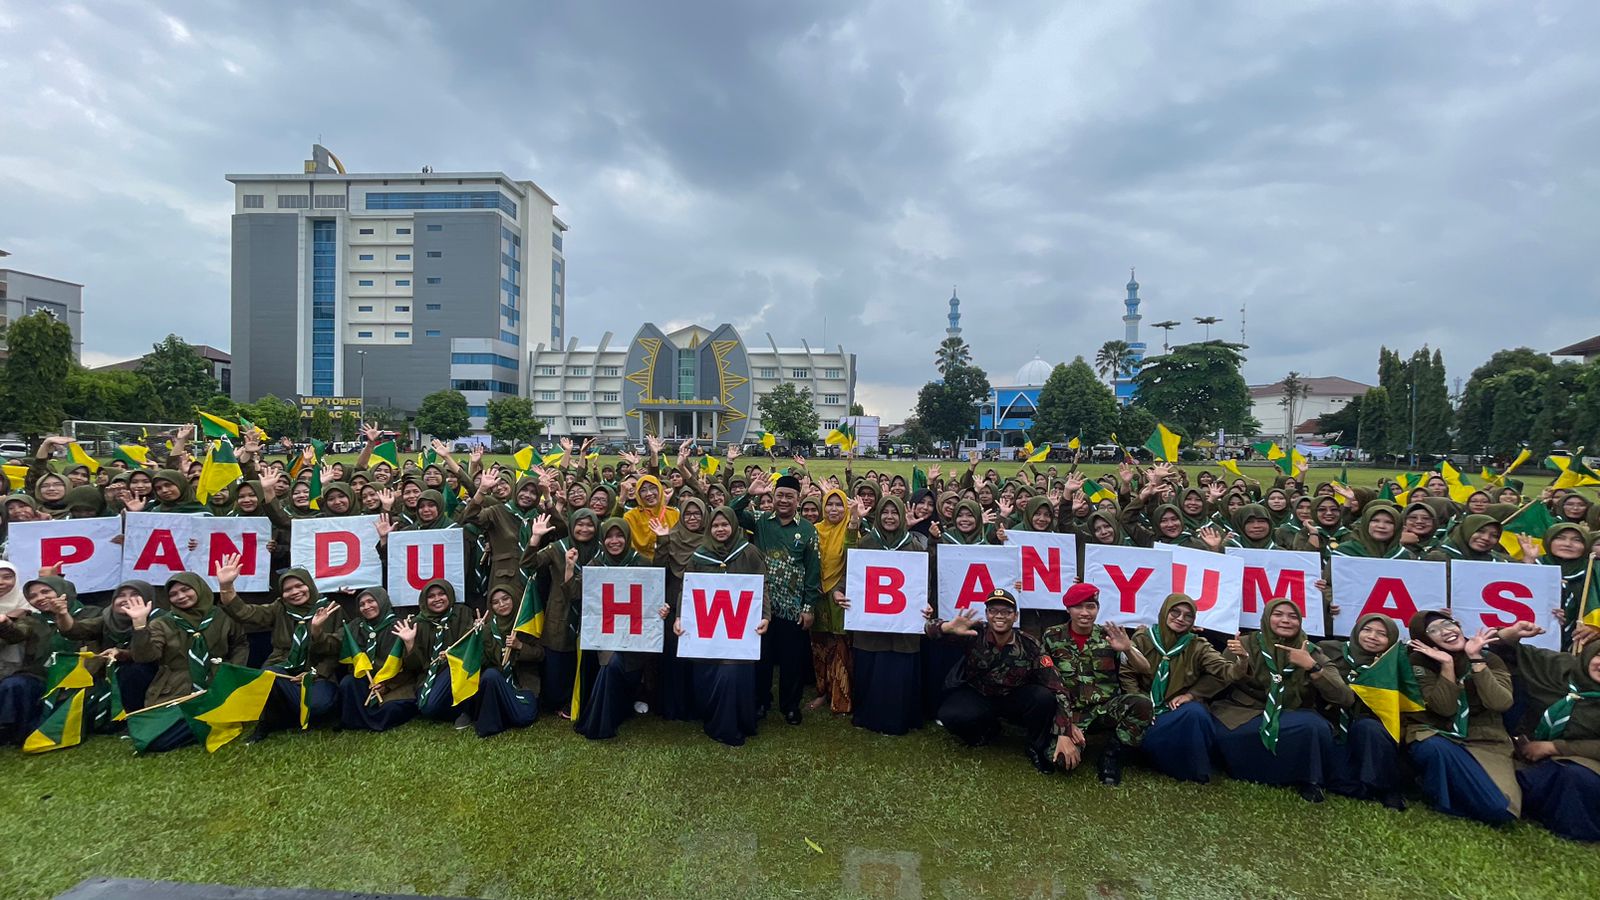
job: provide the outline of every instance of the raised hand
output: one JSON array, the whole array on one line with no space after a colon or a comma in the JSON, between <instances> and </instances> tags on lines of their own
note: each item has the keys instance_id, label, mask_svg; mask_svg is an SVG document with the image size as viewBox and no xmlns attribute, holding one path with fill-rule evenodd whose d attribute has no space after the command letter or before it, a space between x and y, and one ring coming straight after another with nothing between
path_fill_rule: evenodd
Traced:
<instances>
[{"instance_id":1,"label":"raised hand","mask_svg":"<svg viewBox=\"0 0 1600 900\"><path fill-rule=\"evenodd\" d=\"M941 468L939 464L934 464L929 468L928 481L930 485L938 481L941 474Z\"/></svg>"},{"instance_id":2,"label":"raised hand","mask_svg":"<svg viewBox=\"0 0 1600 900\"><path fill-rule=\"evenodd\" d=\"M394 529L393 523L389 514L385 512L379 514L375 527L379 537L380 542L384 541L387 537Z\"/></svg>"},{"instance_id":3,"label":"raised hand","mask_svg":"<svg viewBox=\"0 0 1600 900\"><path fill-rule=\"evenodd\" d=\"M132 623L132 627L136 629L144 627L153 609L152 604L143 597L137 595L124 602L123 610L129 617Z\"/></svg>"},{"instance_id":4,"label":"raised hand","mask_svg":"<svg viewBox=\"0 0 1600 900\"><path fill-rule=\"evenodd\" d=\"M232 591L234 584L241 573L242 565L242 557L239 553L224 555L216 564L213 573L218 580L220 589L225 592Z\"/></svg>"},{"instance_id":5,"label":"raised hand","mask_svg":"<svg viewBox=\"0 0 1600 900\"><path fill-rule=\"evenodd\" d=\"M1118 653L1126 653L1133 647L1127 631L1121 626L1114 623L1106 623L1103 627L1109 646Z\"/></svg>"},{"instance_id":6,"label":"raised hand","mask_svg":"<svg viewBox=\"0 0 1600 900\"><path fill-rule=\"evenodd\" d=\"M530 546L535 546L548 534L554 530L555 526L548 514L541 514L529 522L530 533Z\"/></svg>"},{"instance_id":7,"label":"raised hand","mask_svg":"<svg viewBox=\"0 0 1600 900\"><path fill-rule=\"evenodd\" d=\"M570 438L563 436L558 441L559 445L566 454L570 456L573 450L574 446Z\"/></svg>"},{"instance_id":8,"label":"raised hand","mask_svg":"<svg viewBox=\"0 0 1600 900\"><path fill-rule=\"evenodd\" d=\"M330 603L314 611L311 622L311 626L314 631L320 631L326 620L338 610L337 604Z\"/></svg>"},{"instance_id":9,"label":"raised hand","mask_svg":"<svg viewBox=\"0 0 1600 900\"><path fill-rule=\"evenodd\" d=\"M1226 486L1219 481L1215 481L1208 488L1207 495L1207 499L1214 503L1222 498L1226 492Z\"/></svg>"},{"instance_id":10,"label":"raised hand","mask_svg":"<svg viewBox=\"0 0 1600 900\"><path fill-rule=\"evenodd\" d=\"M734 461L742 455L740 451L736 446L729 444L726 450L726 458L730 463Z\"/></svg>"},{"instance_id":11,"label":"raised hand","mask_svg":"<svg viewBox=\"0 0 1600 900\"><path fill-rule=\"evenodd\" d=\"M996 506L1001 516L1009 517L1015 508L1013 502L1003 497L996 501Z\"/></svg>"},{"instance_id":12,"label":"raised hand","mask_svg":"<svg viewBox=\"0 0 1600 900\"><path fill-rule=\"evenodd\" d=\"M485 447L481 444L474 444L469 453L469 458L472 463L480 463L485 453Z\"/></svg>"},{"instance_id":13,"label":"raised hand","mask_svg":"<svg viewBox=\"0 0 1600 900\"><path fill-rule=\"evenodd\" d=\"M395 502L399 495L397 491L392 488L386 487L378 492L381 508L386 512L392 509Z\"/></svg>"},{"instance_id":14,"label":"raised hand","mask_svg":"<svg viewBox=\"0 0 1600 900\"><path fill-rule=\"evenodd\" d=\"M261 486L263 496L259 499L263 504L273 499L281 477L277 470L269 467L260 472L258 480Z\"/></svg>"},{"instance_id":15,"label":"raised hand","mask_svg":"<svg viewBox=\"0 0 1600 900\"><path fill-rule=\"evenodd\" d=\"M1083 474L1074 472L1067 477L1065 481L1066 492L1070 495L1080 492L1087 479Z\"/></svg>"},{"instance_id":16,"label":"raised hand","mask_svg":"<svg viewBox=\"0 0 1600 900\"><path fill-rule=\"evenodd\" d=\"M320 469L321 484L325 486L335 482L335 470L332 464L324 464Z\"/></svg>"},{"instance_id":17,"label":"raised hand","mask_svg":"<svg viewBox=\"0 0 1600 900\"><path fill-rule=\"evenodd\" d=\"M392 633L402 641L409 650L415 639L417 631L417 627L414 616L409 616L398 622L393 626Z\"/></svg>"},{"instance_id":18,"label":"raised hand","mask_svg":"<svg viewBox=\"0 0 1600 900\"><path fill-rule=\"evenodd\" d=\"M1246 654L1242 640L1242 633L1237 633L1227 641L1225 648L1226 651L1238 657L1244 657Z\"/></svg>"},{"instance_id":19,"label":"raised hand","mask_svg":"<svg viewBox=\"0 0 1600 900\"><path fill-rule=\"evenodd\" d=\"M646 437L646 443L652 455L659 455L665 444L663 439L654 435Z\"/></svg>"},{"instance_id":20,"label":"raised hand","mask_svg":"<svg viewBox=\"0 0 1600 900\"><path fill-rule=\"evenodd\" d=\"M1410 640L1407 645L1409 649L1419 653L1428 658L1442 664L1446 664L1452 661L1451 655L1447 652L1421 640Z\"/></svg>"},{"instance_id":21,"label":"raised hand","mask_svg":"<svg viewBox=\"0 0 1600 900\"><path fill-rule=\"evenodd\" d=\"M974 608L970 606L959 611L954 618L941 624L940 629L943 633L961 636L971 636L977 633L975 624L976 612Z\"/></svg>"},{"instance_id":22,"label":"raised hand","mask_svg":"<svg viewBox=\"0 0 1600 900\"><path fill-rule=\"evenodd\" d=\"M1498 633L1501 640L1506 641L1517 641L1527 637L1536 636L1545 633L1544 629L1532 622L1524 620L1519 620L1511 625L1501 628Z\"/></svg>"},{"instance_id":23,"label":"raised hand","mask_svg":"<svg viewBox=\"0 0 1600 900\"><path fill-rule=\"evenodd\" d=\"M365 423L362 428L362 433L369 444L376 444L380 442L381 433L376 424L377 423Z\"/></svg>"},{"instance_id":24,"label":"raised hand","mask_svg":"<svg viewBox=\"0 0 1600 900\"><path fill-rule=\"evenodd\" d=\"M652 533L659 538L666 538L670 533L671 529L663 517L656 517L649 520L649 527Z\"/></svg>"},{"instance_id":25,"label":"raised hand","mask_svg":"<svg viewBox=\"0 0 1600 900\"><path fill-rule=\"evenodd\" d=\"M141 512L145 510L148 500L131 494L124 502L125 510L131 512Z\"/></svg>"},{"instance_id":26,"label":"raised hand","mask_svg":"<svg viewBox=\"0 0 1600 900\"><path fill-rule=\"evenodd\" d=\"M1293 647L1281 644L1275 644L1276 648L1287 652L1289 663L1303 670L1308 670L1316 665L1316 660L1304 646L1298 647Z\"/></svg>"},{"instance_id":27,"label":"raised hand","mask_svg":"<svg viewBox=\"0 0 1600 900\"><path fill-rule=\"evenodd\" d=\"M1470 657L1480 657L1484 647L1499 640L1499 634L1498 629L1485 627L1479 633L1466 640L1465 653Z\"/></svg>"},{"instance_id":28,"label":"raised hand","mask_svg":"<svg viewBox=\"0 0 1600 900\"><path fill-rule=\"evenodd\" d=\"M1217 550L1221 548L1225 542L1225 538L1220 529L1210 525L1206 525L1197 532L1197 536L1212 550Z\"/></svg>"}]
</instances>

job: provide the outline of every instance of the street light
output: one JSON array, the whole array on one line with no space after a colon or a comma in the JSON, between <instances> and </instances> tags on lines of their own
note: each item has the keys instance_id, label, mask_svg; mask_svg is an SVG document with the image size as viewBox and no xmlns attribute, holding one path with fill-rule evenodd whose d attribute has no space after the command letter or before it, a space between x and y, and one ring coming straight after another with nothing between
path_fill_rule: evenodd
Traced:
<instances>
[{"instance_id":1,"label":"street light","mask_svg":"<svg viewBox=\"0 0 1600 900\"><path fill-rule=\"evenodd\" d=\"M365 358L368 352L365 350L356 350L357 353L360 358L360 387L359 410L359 417L363 425L365 424L365 391L364 380Z\"/></svg>"}]
</instances>

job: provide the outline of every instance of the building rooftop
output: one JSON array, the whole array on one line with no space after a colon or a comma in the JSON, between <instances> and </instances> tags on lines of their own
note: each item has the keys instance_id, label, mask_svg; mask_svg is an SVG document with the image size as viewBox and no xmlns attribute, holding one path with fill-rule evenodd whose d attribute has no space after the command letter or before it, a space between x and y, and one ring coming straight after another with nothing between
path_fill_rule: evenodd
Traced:
<instances>
[{"instance_id":1,"label":"building rooftop","mask_svg":"<svg viewBox=\"0 0 1600 900\"><path fill-rule=\"evenodd\" d=\"M231 183L272 181L297 182L309 181L346 183L351 182L381 181L387 184L399 184L412 183L419 185L430 183L448 183L466 180L492 180L535 192L554 205L558 205L554 199L534 182L512 178L503 172L448 172L362 173L296 173L228 174L223 177Z\"/></svg>"},{"instance_id":2,"label":"building rooftop","mask_svg":"<svg viewBox=\"0 0 1600 900\"><path fill-rule=\"evenodd\" d=\"M1551 352L1552 356L1589 356L1600 353L1600 335L1598 335Z\"/></svg>"},{"instance_id":3,"label":"building rooftop","mask_svg":"<svg viewBox=\"0 0 1600 900\"><path fill-rule=\"evenodd\" d=\"M83 284L67 281L68 280L7 268L0 268L0 275L13 274L24 275L41 280L54 282L74 287L83 288ZM8 255L0 252L0 256Z\"/></svg>"},{"instance_id":4,"label":"building rooftop","mask_svg":"<svg viewBox=\"0 0 1600 900\"><path fill-rule=\"evenodd\" d=\"M191 345L200 356L210 362L217 363L231 363L231 355L227 352L205 344ZM92 371L110 371L121 370L132 371L137 369L146 357L141 357L96 367Z\"/></svg>"},{"instance_id":5,"label":"building rooftop","mask_svg":"<svg viewBox=\"0 0 1600 900\"><path fill-rule=\"evenodd\" d=\"M1301 382L1309 387L1312 396L1354 396L1363 394L1373 386L1336 376L1302 377ZM1283 380L1265 385L1249 385L1249 394L1252 399L1283 395Z\"/></svg>"}]
</instances>

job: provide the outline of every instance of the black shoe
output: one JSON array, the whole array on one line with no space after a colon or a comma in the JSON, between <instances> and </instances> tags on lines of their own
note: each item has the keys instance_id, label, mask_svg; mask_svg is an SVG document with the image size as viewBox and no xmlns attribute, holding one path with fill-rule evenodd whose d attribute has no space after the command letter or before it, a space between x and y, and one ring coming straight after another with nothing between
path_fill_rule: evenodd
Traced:
<instances>
[{"instance_id":1,"label":"black shoe","mask_svg":"<svg viewBox=\"0 0 1600 900\"><path fill-rule=\"evenodd\" d=\"M1054 763L1047 752L1030 746L1027 751L1027 757L1038 772L1045 775L1053 774L1056 770Z\"/></svg>"},{"instance_id":2,"label":"black shoe","mask_svg":"<svg viewBox=\"0 0 1600 900\"><path fill-rule=\"evenodd\" d=\"M1384 794L1381 798L1381 802L1384 807L1399 812L1407 811L1408 806L1403 794L1399 791L1392 791Z\"/></svg>"},{"instance_id":3,"label":"black shoe","mask_svg":"<svg viewBox=\"0 0 1600 900\"><path fill-rule=\"evenodd\" d=\"M246 745L252 745L262 742L270 736L270 732L258 724L257 726L245 740Z\"/></svg>"},{"instance_id":4,"label":"black shoe","mask_svg":"<svg viewBox=\"0 0 1600 900\"><path fill-rule=\"evenodd\" d=\"M463 730L473 726L475 721L473 717L469 714L464 712L458 715L452 726L457 730Z\"/></svg>"},{"instance_id":5,"label":"black shoe","mask_svg":"<svg viewBox=\"0 0 1600 900\"><path fill-rule=\"evenodd\" d=\"M794 726L800 725L802 721L802 713L797 709L786 711L783 715L784 721L788 724Z\"/></svg>"},{"instance_id":6,"label":"black shoe","mask_svg":"<svg viewBox=\"0 0 1600 900\"><path fill-rule=\"evenodd\" d=\"M1098 772L1100 783L1106 786L1116 786L1120 785L1122 778L1121 746L1114 741L1101 755L1098 765Z\"/></svg>"},{"instance_id":7,"label":"black shoe","mask_svg":"<svg viewBox=\"0 0 1600 900\"><path fill-rule=\"evenodd\" d=\"M1299 796L1304 800L1311 803L1322 803L1325 799L1325 794L1322 788L1315 784L1305 784L1300 786L1299 791Z\"/></svg>"},{"instance_id":8,"label":"black shoe","mask_svg":"<svg viewBox=\"0 0 1600 900\"><path fill-rule=\"evenodd\" d=\"M756 709L756 715L757 719L765 719L770 710L770 707L766 705L758 705Z\"/></svg>"}]
</instances>

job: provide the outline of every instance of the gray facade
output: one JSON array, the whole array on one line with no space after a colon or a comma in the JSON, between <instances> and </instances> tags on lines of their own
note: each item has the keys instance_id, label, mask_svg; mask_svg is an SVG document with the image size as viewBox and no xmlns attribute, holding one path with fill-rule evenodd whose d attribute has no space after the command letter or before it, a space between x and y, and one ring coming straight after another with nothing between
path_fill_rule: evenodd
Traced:
<instances>
[{"instance_id":1,"label":"gray facade","mask_svg":"<svg viewBox=\"0 0 1600 900\"><path fill-rule=\"evenodd\" d=\"M231 338L233 355L232 398L245 403L269 393L284 399L297 397L296 361L298 357L297 258L299 238L299 217L291 214L262 213L233 215L232 226Z\"/></svg>"},{"instance_id":2,"label":"gray facade","mask_svg":"<svg viewBox=\"0 0 1600 900\"><path fill-rule=\"evenodd\" d=\"M686 435L724 443L743 443L748 428L754 399L745 344L732 324L723 324L690 347L677 347L655 324L643 325L628 348L621 394L629 437L637 441L648 435ZM688 359L693 382L690 386L680 361Z\"/></svg>"},{"instance_id":3,"label":"gray facade","mask_svg":"<svg viewBox=\"0 0 1600 900\"><path fill-rule=\"evenodd\" d=\"M81 359L82 345L82 285L49 277L0 268L0 322L6 322L42 311L67 324L71 332L74 359Z\"/></svg>"}]
</instances>

